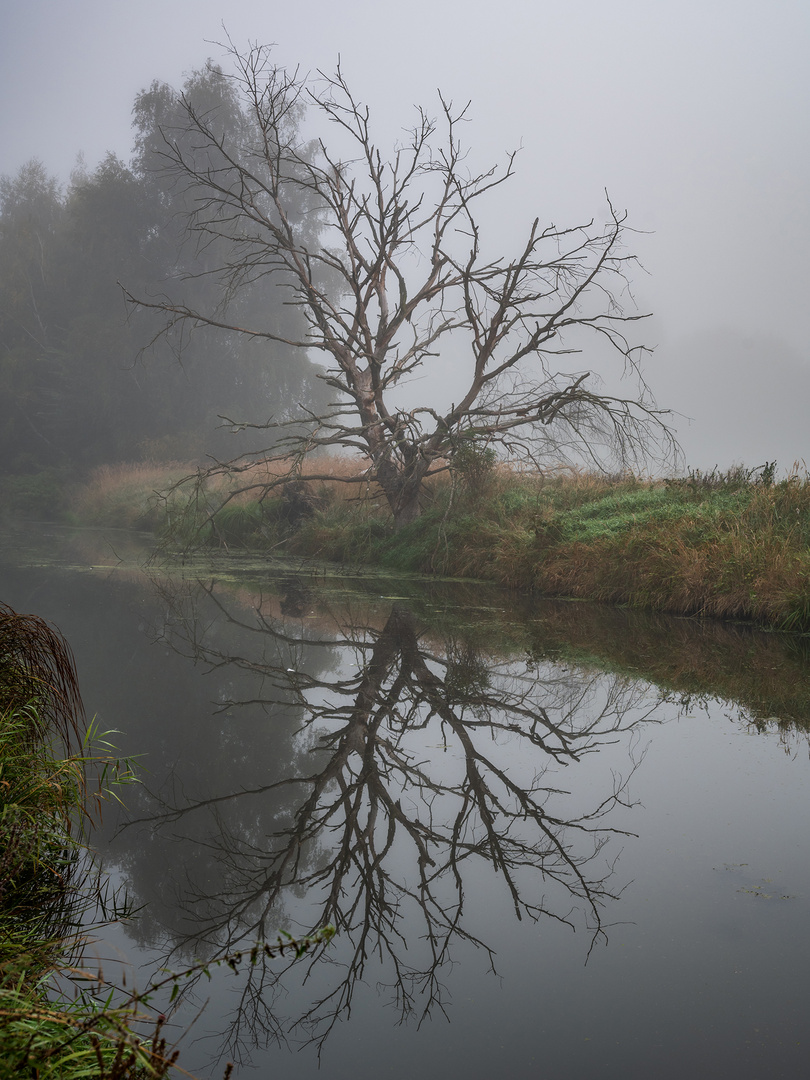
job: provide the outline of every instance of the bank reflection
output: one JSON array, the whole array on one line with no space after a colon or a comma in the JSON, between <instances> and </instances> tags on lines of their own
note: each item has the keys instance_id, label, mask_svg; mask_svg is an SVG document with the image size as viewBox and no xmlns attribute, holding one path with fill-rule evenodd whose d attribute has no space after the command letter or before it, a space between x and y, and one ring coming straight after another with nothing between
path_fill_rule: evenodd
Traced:
<instances>
[{"instance_id":1,"label":"bank reflection","mask_svg":"<svg viewBox=\"0 0 810 1080\"><path fill-rule=\"evenodd\" d=\"M221 777L235 773L224 759L213 764L212 791L190 797L181 775L133 826L133 838L148 830L161 867L178 866L169 876L176 907L148 936L169 941L169 958L221 955L287 928L298 934L332 922L338 933L330 952L300 962L297 974L261 961L247 974L225 1038L232 1054L244 1043L297 1036L322 1045L335 1023L350 1016L357 985L370 980L383 986L400 1019L444 1012L453 989L450 972L459 950L474 948L496 969L497 924L480 918L482 903L534 922L551 919L585 931L582 960L605 931L605 908L620 892L611 837L628 835L629 781L639 759L633 732L649 719L657 700L643 683L541 660L482 648L478 636L429 628L401 601L355 611L314 609L306 583L289 578L278 596L233 596L208 583L184 588L162 585L161 640L216 675L220 711L261 708L280 731L262 781L249 780L250 735L231 740L233 752L247 770L242 780L223 790ZM280 995L289 977L299 984L307 976L308 998L293 1015ZM249 697L231 696L237 670L257 680ZM614 748L609 768L591 764L608 745ZM625 766L615 770L617 743ZM147 924L162 909L150 904ZM135 872L130 887L140 892Z\"/></svg>"}]
</instances>

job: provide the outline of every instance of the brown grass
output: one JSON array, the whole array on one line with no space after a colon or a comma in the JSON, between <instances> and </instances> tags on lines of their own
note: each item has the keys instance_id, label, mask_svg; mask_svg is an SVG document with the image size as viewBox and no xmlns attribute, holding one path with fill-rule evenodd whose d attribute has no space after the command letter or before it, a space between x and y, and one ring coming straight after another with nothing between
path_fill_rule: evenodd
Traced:
<instances>
[{"instance_id":1,"label":"brown grass","mask_svg":"<svg viewBox=\"0 0 810 1080\"><path fill-rule=\"evenodd\" d=\"M137 463L100 466L92 471L86 483L77 490L72 501L73 516L81 523L132 529L149 529L155 526L160 515L161 495L185 476L194 474L196 466L175 462L158 463L141 462Z\"/></svg>"},{"instance_id":2,"label":"brown grass","mask_svg":"<svg viewBox=\"0 0 810 1080\"><path fill-rule=\"evenodd\" d=\"M258 461L240 469L237 473L223 471L212 475L207 482L210 490L224 495L238 490L237 501L248 501L293 475L330 493L337 500L349 500L380 493L375 485L367 485L358 479L368 467L362 458L335 455L307 460L296 469L293 459L282 460Z\"/></svg>"}]
</instances>

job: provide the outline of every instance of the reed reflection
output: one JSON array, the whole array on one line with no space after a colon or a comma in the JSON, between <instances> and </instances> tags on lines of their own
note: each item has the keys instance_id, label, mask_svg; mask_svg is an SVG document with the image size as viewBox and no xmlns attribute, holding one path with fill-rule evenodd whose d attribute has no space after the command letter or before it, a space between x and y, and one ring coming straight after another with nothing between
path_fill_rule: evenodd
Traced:
<instances>
[{"instance_id":1,"label":"reed reflection","mask_svg":"<svg viewBox=\"0 0 810 1080\"><path fill-rule=\"evenodd\" d=\"M219 674L222 688L231 669L249 670L261 678L261 701L269 712L294 708L299 718L298 731L280 746L267 783L194 799L165 802L150 823L167 835L187 835L205 850L208 870L187 865L177 884L183 916L172 932L174 953L220 955L285 928L299 932L333 922L339 934L329 956L310 961L311 997L296 1016L280 1016L283 971L260 963L250 971L228 1035L232 1053L243 1039L286 1038L292 1030L321 1045L337 1021L348 1016L361 979L384 982L401 1018L444 1012L451 989L445 984L458 948L481 949L494 971L497 927L481 918L482 896L496 905L506 901L517 919L548 919L588 930L586 953L604 932L605 905L621 891L614 884L614 853L604 850L612 834L627 834L610 822L615 810L628 807L628 782L634 768L632 729L649 719L654 704L645 686L627 680L482 649L470 636L427 629L405 603L391 603L384 612L313 611L306 584L290 579L281 598L255 597L253 610L209 584L183 591L164 587L163 641ZM628 746L624 775L590 770L606 787L564 781L602 747L619 740ZM210 614L212 607L229 630L227 649ZM224 696L218 705L232 712L241 702Z\"/></svg>"}]
</instances>

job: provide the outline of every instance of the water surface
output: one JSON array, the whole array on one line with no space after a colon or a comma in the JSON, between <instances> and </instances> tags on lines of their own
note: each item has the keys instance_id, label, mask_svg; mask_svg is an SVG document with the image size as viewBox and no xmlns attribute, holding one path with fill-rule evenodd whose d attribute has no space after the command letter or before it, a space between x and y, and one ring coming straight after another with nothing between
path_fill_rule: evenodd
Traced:
<instances>
[{"instance_id":1,"label":"water surface","mask_svg":"<svg viewBox=\"0 0 810 1080\"><path fill-rule=\"evenodd\" d=\"M143 571L130 537L42 530L6 537L0 570L3 600L56 622L74 647L86 704L127 754L142 755L143 785L127 792L127 812L108 814L96 840L109 873L141 910L136 920L111 929L97 951L132 964L141 985L157 967L214 958L285 929L297 934L331 921L339 930L330 948L291 965L275 959L238 975L222 970L192 985L175 1019L179 1027L206 1005L182 1047L182 1064L203 1076L220 1076L226 1059L238 1061L237 1075L443 1077L449 1074L573 1077L793 1076L804 1065L809 877L807 708L810 671L801 641L755 631L562 602L536 602L478 585L362 578L238 557Z\"/></svg>"}]
</instances>

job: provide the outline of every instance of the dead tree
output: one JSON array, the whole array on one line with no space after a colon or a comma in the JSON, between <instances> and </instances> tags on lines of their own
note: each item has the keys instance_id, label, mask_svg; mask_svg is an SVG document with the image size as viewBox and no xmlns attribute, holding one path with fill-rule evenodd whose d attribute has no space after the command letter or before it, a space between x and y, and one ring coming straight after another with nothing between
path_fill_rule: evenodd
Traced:
<instances>
[{"instance_id":1,"label":"dead tree","mask_svg":"<svg viewBox=\"0 0 810 1080\"><path fill-rule=\"evenodd\" d=\"M216 272L222 302L216 311L199 311L165 297L128 299L166 314L166 332L181 334L198 325L225 328L309 352L322 363L333 401L321 414L267 422L275 440L271 455L294 468L308 451L340 448L360 454L357 481L377 481L398 528L418 517L424 479L447 466L457 446L475 440L525 461L558 460L572 448L580 459L632 462L670 437L664 418L650 397L640 367L646 349L632 344L627 331L643 316L625 308L634 256L624 249L628 217L607 202L606 222L560 227L533 219L517 252L505 256L486 244L479 207L499 194L514 172L515 152L500 167L470 171L459 133L469 112L440 97L437 120L420 108L402 143L386 155L375 142L369 109L354 96L339 65L334 75L308 79L275 64L267 48L254 47L242 54L231 46L234 74L247 122L234 135L219 133L215 119L184 100L185 130L164 132L163 163L181 187L197 192L189 227L209 253L220 244L223 256ZM244 325L240 318L239 291L260 281L283 289L305 316L305 333L291 340L275 325ZM398 406L397 391L447 349L459 358L455 402L443 412L428 402L411 410ZM577 362L588 334L606 343L633 389L627 397L604 393L600 374ZM305 110L308 128L319 122L335 136L306 141L300 131Z\"/></svg>"}]
</instances>

